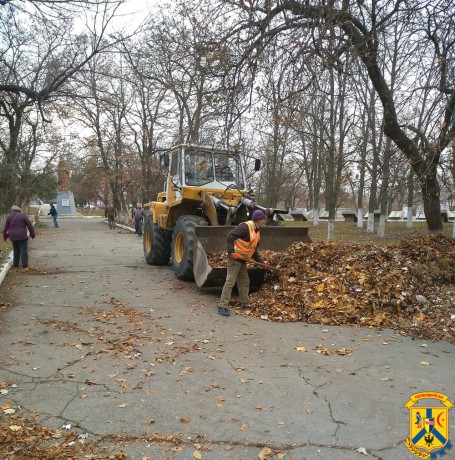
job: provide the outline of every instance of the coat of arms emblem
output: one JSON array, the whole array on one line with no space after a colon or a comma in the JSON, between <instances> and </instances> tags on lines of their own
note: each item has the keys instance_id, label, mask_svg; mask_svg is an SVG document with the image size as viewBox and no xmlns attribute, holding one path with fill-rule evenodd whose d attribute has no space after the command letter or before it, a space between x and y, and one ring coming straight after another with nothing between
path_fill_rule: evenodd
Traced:
<instances>
[{"instance_id":1,"label":"coat of arms emblem","mask_svg":"<svg viewBox=\"0 0 455 460\"><path fill-rule=\"evenodd\" d=\"M409 410L409 421L410 425L409 436L405 438L405 443L409 451L416 456L423 459L427 458L436 459L438 455L442 457L452 448L452 444L449 440L449 410L454 406L445 394L434 392L423 392L412 395L409 400L404 406Z\"/></svg>"}]
</instances>

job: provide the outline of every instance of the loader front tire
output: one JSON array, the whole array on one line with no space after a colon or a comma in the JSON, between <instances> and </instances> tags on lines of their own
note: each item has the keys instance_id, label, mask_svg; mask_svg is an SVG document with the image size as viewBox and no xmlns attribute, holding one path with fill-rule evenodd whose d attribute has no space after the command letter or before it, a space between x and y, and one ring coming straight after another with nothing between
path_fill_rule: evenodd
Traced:
<instances>
[{"instance_id":1,"label":"loader front tire","mask_svg":"<svg viewBox=\"0 0 455 460\"><path fill-rule=\"evenodd\" d=\"M145 260L150 265L167 265L170 259L171 253L171 247L172 233L166 231L161 229L155 224L153 222L151 218L147 218L144 227L143 247Z\"/></svg>"},{"instance_id":2,"label":"loader front tire","mask_svg":"<svg viewBox=\"0 0 455 460\"><path fill-rule=\"evenodd\" d=\"M193 245L196 237L194 227L197 226L207 225L207 222L201 218L193 216L182 216L177 220L172 237L172 264L176 277L182 280L189 281L194 281L193 266Z\"/></svg>"}]
</instances>

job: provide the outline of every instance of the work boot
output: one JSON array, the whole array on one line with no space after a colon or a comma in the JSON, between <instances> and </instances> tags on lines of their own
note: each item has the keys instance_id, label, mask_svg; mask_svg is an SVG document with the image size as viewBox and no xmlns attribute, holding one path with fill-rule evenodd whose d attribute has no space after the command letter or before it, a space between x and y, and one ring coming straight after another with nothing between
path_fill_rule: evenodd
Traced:
<instances>
[{"instance_id":1,"label":"work boot","mask_svg":"<svg viewBox=\"0 0 455 460\"><path fill-rule=\"evenodd\" d=\"M219 306L218 309L218 313L223 316L227 317L231 315L230 314L228 308L226 307Z\"/></svg>"}]
</instances>

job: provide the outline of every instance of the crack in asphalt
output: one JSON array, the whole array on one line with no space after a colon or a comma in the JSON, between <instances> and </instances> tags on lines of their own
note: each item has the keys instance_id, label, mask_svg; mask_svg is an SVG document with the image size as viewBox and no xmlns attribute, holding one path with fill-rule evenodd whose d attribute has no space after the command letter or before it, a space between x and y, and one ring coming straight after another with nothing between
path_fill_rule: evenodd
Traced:
<instances>
[{"instance_id":1,"label":"crack in asphalt","mask_svg":"<svg viewBox=\"0 0 455 460\"><path fill-rule=\"evenodd\" d=\"M335 450L349 452L359 452L358 448L347 446L339 446L331 444L309 443L311 442L287 444L274 444L263 442L259 442L240 440L217 440L205 438L199 434L193 437L188 436L182 437L182 434L165 435L162 433L156 433L151 435L139 436L124 434L110 435L100 435L97 440L98 444L104 441L115 441L122 444L123 446L127 443L142 442L149 442L150 444L168 446L180 446L184 445L191 446L196 442L210 445L223 446L236 446L250 448L257 448L262 449L267 447L276 452L282 452L291 451L307 447L314 448ZM391 446L380 449L372 449L364 448L371 456L379 460L383 459L373 452L381 452L396 447L401 441Z\"/></svg>"}]
</instances>

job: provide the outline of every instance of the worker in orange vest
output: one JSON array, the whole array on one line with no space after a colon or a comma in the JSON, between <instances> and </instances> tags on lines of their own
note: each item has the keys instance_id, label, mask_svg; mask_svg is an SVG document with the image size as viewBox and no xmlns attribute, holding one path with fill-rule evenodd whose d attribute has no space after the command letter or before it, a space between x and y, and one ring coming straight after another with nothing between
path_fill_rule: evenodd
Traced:
<instances>
[{"instance_id":1,"label":"worker in orange vest","mask_svg":"<svg viewBox=\"0 0 455 460\"><path fill-rule=\"evenodd\" d=\"M265 225L266 217L263 211L256 210L252 213L251 220L243 222L233 229L227 236L227 250L228 254L227 265L227 275L225 283L222 290L220 301L218 308L218 313L223 316L230 316L228 307L231 297L233 287L237 283L242 309L249 309L249 302L248 298L250 281L246 265L246 262L251 259L262 264L267 268L267 264L263 261L257 249L260 241L260 229Z\"/></svg>"}]
</instances>

